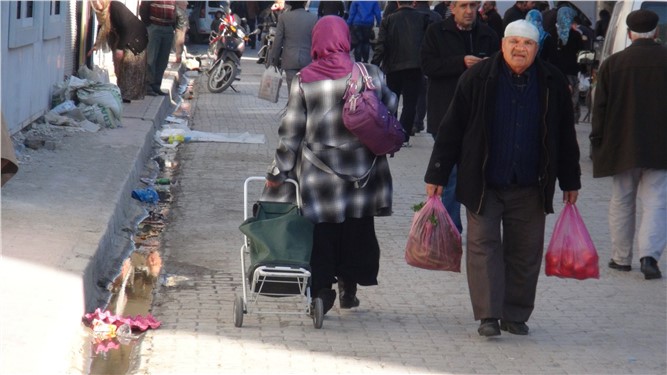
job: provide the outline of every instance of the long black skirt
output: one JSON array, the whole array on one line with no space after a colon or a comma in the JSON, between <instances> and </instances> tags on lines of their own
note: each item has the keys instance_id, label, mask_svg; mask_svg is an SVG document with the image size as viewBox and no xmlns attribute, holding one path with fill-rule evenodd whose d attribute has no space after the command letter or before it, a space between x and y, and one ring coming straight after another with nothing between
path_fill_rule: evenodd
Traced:
<instances>
[{"instance_id":1,"label":"long black skirt","mask_svg":"<svg viewBox=\"0 0 667 375\"><path fill-rule=\"evenodd\" d=\"M374 223L374 217L366 217L362 218L348 218L342 223L319 223L315 225L311 261L312 282L311 291L315 295L322 289L328 289L339 279L349 283L356 283L363 286L378 285L377 278L379 270L380 249L375 232Z\"/></svg>"}]
</instances>

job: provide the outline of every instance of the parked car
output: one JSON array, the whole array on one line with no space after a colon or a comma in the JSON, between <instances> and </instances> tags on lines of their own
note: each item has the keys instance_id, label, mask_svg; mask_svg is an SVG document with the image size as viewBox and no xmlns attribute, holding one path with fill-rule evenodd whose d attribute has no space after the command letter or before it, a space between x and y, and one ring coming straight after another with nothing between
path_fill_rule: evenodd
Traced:
<instances>
[{"instance_id":1,"label":"parked car","mask_svg":"<svg viewBox=\"0 0 667 375\"><path fill-rule=\"evenodd\" d=\"M663 1L618 1L614 7L600 57L600 63L612 54L621 51L631 44L631 42L627 34L626 18L630 12L640 9L645 9L653 11L658 14L659 18L658 29L658 38L663 44L667 44L667 2Z\"/></svg>"},{"instance_id":2,"label":"parked car","mask_svg":"<svg viewBox=\"0 0 667 375\"><path fill-rule=\"evenodd\" d=\"M210 27L212 22L215 18L215 13L218 11L224 11L229 8L229 1L188 1L189 25L190 25L189 32L190 41L198 44L208 43L211 31Z\"/></svg>"}]
</instances>

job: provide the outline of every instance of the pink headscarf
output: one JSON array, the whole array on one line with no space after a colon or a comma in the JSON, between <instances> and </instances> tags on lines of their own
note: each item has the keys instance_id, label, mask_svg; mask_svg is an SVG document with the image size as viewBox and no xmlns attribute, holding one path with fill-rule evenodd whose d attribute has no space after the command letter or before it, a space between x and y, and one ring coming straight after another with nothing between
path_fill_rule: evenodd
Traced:
<instances>
[{"instance_id":1,"label":"pink headscarf","mask_svg":"<svg viewBox=\"0 0 667 375\"><path fill-rule=\"evenodd\" d=\"M311 51L312 63L300 70L301 81L305 83L328 79L339 79L349 74L352 70L353 63L350 57L350 35L348 26L344 19L338 16L323 16L316 24L312 31L312 44Z\"/></svg>"}]
</instances>

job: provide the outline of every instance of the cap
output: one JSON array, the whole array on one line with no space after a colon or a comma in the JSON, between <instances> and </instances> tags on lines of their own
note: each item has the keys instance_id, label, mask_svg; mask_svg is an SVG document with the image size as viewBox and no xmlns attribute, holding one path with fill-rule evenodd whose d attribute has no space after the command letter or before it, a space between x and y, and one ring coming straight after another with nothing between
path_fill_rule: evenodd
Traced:
<instances>
[{"instance_id":1,"label":"cap","mask_svg":"<svg viewBox=\"0 0 667 375\"><path fill-rule=\"evenodd\" d=\"M539 42L539 30L531 22L524 20L518 20L508 24L505 30L504 35L506 37L512 36L516 36L528 38L534 40L535 42Z\"/></svg>"},{"instance_id":2,"label":"cap","mask_svg":"<svg viewBox=\"0 0 667 375\"><path fill-rule=\"evenodd\" d=\"M649 10L641 9L629 13L626 19L626 23L630 30L634 32L641 33L645 33L654 30L657 26L659 19L658 15L654 12Z\"/></svg>"}]
</instances>

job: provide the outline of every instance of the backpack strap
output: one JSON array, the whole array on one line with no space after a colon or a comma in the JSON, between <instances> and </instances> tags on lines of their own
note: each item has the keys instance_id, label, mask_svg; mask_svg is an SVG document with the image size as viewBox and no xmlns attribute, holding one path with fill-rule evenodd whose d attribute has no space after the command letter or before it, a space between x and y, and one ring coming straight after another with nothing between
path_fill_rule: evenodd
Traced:
<instances>
[{"instance_id":1,"label":"backpack strap","mask_svg":"<svg viewBox=\"0 0 667 375\"><path fill-rule=\"evenodd\" d=\"M375 86L372 81L372 78L368 72L365 65L362 63L355 63L355 66L357 66L361 73L362 79L364 80L365 86L367 90L376 90Z\"/></svg>"},{"instance_id":2,"label":"backpack strap","mask_svg":"<svg viewBox=\"0 0 667 375\"><path fill-rule=\"evenodd\" d=\"M351 76L348 81L346 90L343 96L343 101L347 100L351 96L361 91L359 85L358 86L359 78L361 75L360 69L358 63L354 63L352 69Z\"/></svg>"}]
</instances>

